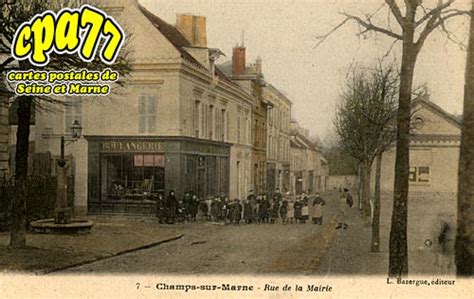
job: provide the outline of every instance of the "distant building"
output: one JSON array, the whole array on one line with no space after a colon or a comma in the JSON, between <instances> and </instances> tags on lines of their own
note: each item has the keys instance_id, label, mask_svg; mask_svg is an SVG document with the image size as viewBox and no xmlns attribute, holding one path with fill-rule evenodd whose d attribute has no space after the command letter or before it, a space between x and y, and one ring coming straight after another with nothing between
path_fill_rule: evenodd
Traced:
<instances>
[{"instance_id":1,"label":"distant building","mask_svg":"<svg viewBox=\"0 0 474 299\"><path fill-rule=\"evenodd\" d=\"M266 171L267 179L267 189L271 192L278 188L285 193L290 191L290 132L291 110L292 102L284 94L271 84L267 84L264 88L264 97L270 104L271 109L268 110L267 117L267 167Z\"/></svg>"},{"instance_id":2,"label":"distant building","mask_svg":"<svg viewBox=\"0 0 474 299\"><path fill-rule=\"evenodd\" d=\"M341 190L345 188L349 189L352 193L357 192L358 180L358 179L357 175L331 175L328 177L327 186L328 190Z\"/></svg>"},{"instance_id":3,"label":"distant building","mask_svg":"<svg viewBox=\"0 0 474 299\"><path fill-rule=\"evenodd\" d=\"M291 157L290 168L290 193L298 195L304 193L311 194L317 192L325 192L327 189L327 179L329 175L329 171L328 164L317 145L312 141L310 140L308 130L299 126L297 122L293 121L291 123L291 130L290 153Z\"/></svg>"},{"instance_id":4,"label":"distant building","mask_svg":"<svg viewBox=\"0 0 474 299\"><path fill-rule=\"evenodd\" d=\"M414 100L412 105L413 117L413 134L410 141L409 182L409 192L413 195L420 193L428 194L428 193L454 197L457 191L457 186L459 151L460 147L461 125L460 121L429 100L429 98L425 95ZM383 154L381 178L381 191L392 192L394 184L395 146L393 146Z\"/></svg>"},{"instance_id":5,"label":"distant building","mask_svg":"<svg viewBox=\"0 0 474 299\"><path fill-rule=\"evenodd\" d=\"M254 190L257 194L261 194L267 192L266 180L267 142L267 116L268 110L271 106L264 97L263 92L266 83L265 83L262 71L261 60L257 60L256 64L250 65L246 65L246 48L242 45L233 48L231 76L232 80L253 97L253 105L251 111L250 127L252 131L252 173ZM227 68L224 64L223 68Z\"/></svg>"}]
</instances>

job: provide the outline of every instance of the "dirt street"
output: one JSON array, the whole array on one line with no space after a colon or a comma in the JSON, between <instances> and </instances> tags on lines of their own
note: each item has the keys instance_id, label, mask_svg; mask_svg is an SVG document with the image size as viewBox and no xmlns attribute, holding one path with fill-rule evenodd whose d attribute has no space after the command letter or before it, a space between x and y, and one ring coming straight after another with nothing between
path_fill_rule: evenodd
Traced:
<instances>
[{"instance_id":1,"label":"dirt street","mask_svg":"<svg viewBox=\"0 0 474 299\"><path fill-rule=\"evenodd\" d=\"M153 273L206 274L264 274L269 273L292 274L323 274L318 272L318 266L320 262L334 238L339 233L334 228L337 222L338 212L338 202L333 198L328 198L324 211L324 222L322 226L311 224L292 224L284 225L280 223L273 224L225 225L206 222L172 225L184 235L182 239L147 249L99 261L57 273L59 274L70 273Z\"/></svg>"}]
</instances>

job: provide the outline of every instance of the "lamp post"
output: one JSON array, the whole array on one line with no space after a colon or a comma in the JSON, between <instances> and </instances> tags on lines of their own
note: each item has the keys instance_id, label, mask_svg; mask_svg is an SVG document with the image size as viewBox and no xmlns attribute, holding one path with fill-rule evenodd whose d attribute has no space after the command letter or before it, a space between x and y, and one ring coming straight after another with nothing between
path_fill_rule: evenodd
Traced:
<instances>
[{"instance_id":1,"label":"lamp post","mask_svg":"<svg viewBox=\"0 0 474 299\"><path fill-rule=\"evenodd\" d=\"M81 136L82 128L79 122L75 120L71 127L71 134L64 134L57 136L53 137L60 137L60 158L57 162L58 167L57 176L57 185L55 214L55 224L66 224L70 222L72 218L72 213L71 209L67 206L67 170L65 158L65 152L66 140L70 143L77 141Z\"/></svg>"}]
</instances>

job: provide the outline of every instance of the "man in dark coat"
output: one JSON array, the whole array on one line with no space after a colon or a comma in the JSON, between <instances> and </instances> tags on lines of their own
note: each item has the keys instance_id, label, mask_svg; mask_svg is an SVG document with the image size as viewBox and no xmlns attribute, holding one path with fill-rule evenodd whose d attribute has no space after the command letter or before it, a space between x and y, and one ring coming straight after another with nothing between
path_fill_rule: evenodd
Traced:
<instances>
[{"instance_id":1,"label":"man in dark coat","mask_svg":"<svg viewBox=\"0 0 474 299\"><path fill-rule=\"evenodd\" d=\"M294 213L295 223L302 223L302 209L304 205L303 204L300 200L300 199L297 198L294 204Z\"/></svg>"},{"instance_id":2,"label":"man in dark coat","mask_svg":"<svg viewBox=\"0 0 474 299\"><path fill-rule=\"evenodd\" d=\"M244 217L245 223L248 224L252 223L253 218L253 211L249 200L246 200L244 203L243 215Z\"/></svg>"},{"instance_id":3,"label":"man in dark coat","mask_svg":"<svg viewBox=\"0 0 474 299\"><path fill-rule=\"evenodd\" d=\"M274 199L272 204L271 211L271 224L274 224L278 217L280 205L280 202L278 200Z\"/></svg>"},{"instance_id":4,"label":"man in dark coat","mask_svg":"<svg viewBox=\"0 0 474 299\"><path fill-rule=\"evenodd\" d=\"M190 213L191 221L195 222L196 220L196 216L198 212L199 200L196 195L192 195L191 201L190 204Z\"/></svg>"},{"instance_id":5,"label":"man in dark coat","mask_svg":"<svg viewBox=\"0 0 474 299\"><path fill-rule=\"evenodd\" d=\"M166 216L166 207L165 200L162 193L159 193L157 199L157 217L159 221L159 223L163 224L165 220Z\"/></svg>"},{"instance_id":6,"label":"man in dark coat","mask_svg":"<svg viewBox=\"0 0 474 299\"><path fill-rule=\"evenodd\" d=\"M262 223L268 223L269 219L270 207L270 203L266 196L263 196L261 202L259 209L259 214L261 222Z\"/></svg>"},{"instance_id":7,"label":"man in dark coat","mask_svg":"<svg viewBox=\"0 0 474 299\"><path fill-rule=\"evenodd\" d=\"M184 215L186 220L189 221L191 220L191 212L190 214L191 206L191 201L192 199L191 192L186 192L184 196L184 201L183 199L184 205Z\"/></svg>"},{"instance_id":8,"label":"man in dark coat","mask_svg":"<svg viewBox=\"0 0 474 299\"><path fill-rule=\"evenodd\" d=\"M167 223L170 224L174 224L176 216L176 212L178 207L178 201L175 196L174 190L171 190L166 200L167 216Z\"/></svg>"},{"instance_id":9,"label":"man in dark coat","mask_svg":"<svg viewBox=\"0 0 474 299\"><path fill-rule=\"evenodd\" d=\"M238 225L240 223L242 211L242 206L240 203L239 199L235 199L233 204L232 205L232 217L233 223L234 225Z\"/></svg>"},{"instance_id":10,"label":"man in dark coat","mask_svg":"<svg viewBox=\"0 0 474 299\"><path fill-rule=\"evenodd\" d=\"M211 219L213 222L217 222L221 213L220 197L214 197L216 198L212 199L211 206L211 212L210 210L211 215Z\"/></svg>"},{"instance_id":11,"label":"man in dark coat","mask_svg":"<svg viewBox=\"0 0 474 299\"><path fill-rule=\"evenodd\" d=\"M250 190L248 196L247 195L247 200L249 203L251 207L252 211L252 217L251 222L255 222L257 217L258 217L257 211L258 203L257 198L254 193L253 190Z\"/></svg>"}]
</instances>

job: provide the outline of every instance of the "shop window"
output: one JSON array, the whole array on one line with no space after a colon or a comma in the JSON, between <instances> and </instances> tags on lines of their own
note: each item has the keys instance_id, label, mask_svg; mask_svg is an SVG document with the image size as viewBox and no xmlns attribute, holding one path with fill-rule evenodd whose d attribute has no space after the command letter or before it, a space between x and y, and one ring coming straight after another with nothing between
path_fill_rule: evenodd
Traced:
<instances>
[{"instance_id":1,"label":"shop window","mask_svg":"<svg viewBox=\"0 0 474 299\"><path fill-rule=\"evenodd\" d=\"M105 172L103 175L103 186L102 190L106 191L107 199L143 199L147 196L159 193L164 191L164 155L140 154L132 155L116 155L104 156L102 160L102 167Z\"/></svg>"},{"instance_id":2,"label":"shop window","mask_svg":"<svg viewBox=\"0 0 474 299\"><path fill-rule=\"evenodd\" d=\"M186 178L185 182L186 186L186 191L189 191L194 192L195 190L195 185L196 165L196 156L194 155L187 155L186 158Z\"/></svg>"},{"instance_id":3,"label":"shop window","mask_svg":"<svg viewBox=\"0 0 474 299\"><path fill-rule=\"evenodd\" d=\"M153 95L140 95L138 99L138 116L139 120L138 129L139 133L154 133L156 129L155 127L156 121L156 97Z\"/></svg>"},{"instance_id":4,"label":"shop window","mask_svg":"<svg viewBox=\"0 0 474 299\"><path fill-rule=\"evenodd\" d=\"M217 188L218 188L216 162L216 157L214 156L208 156L206 160L207 164L206 170L207 176L207 195L211 195L212 196L217 195Z\"/></svg>"}]
</instances>

